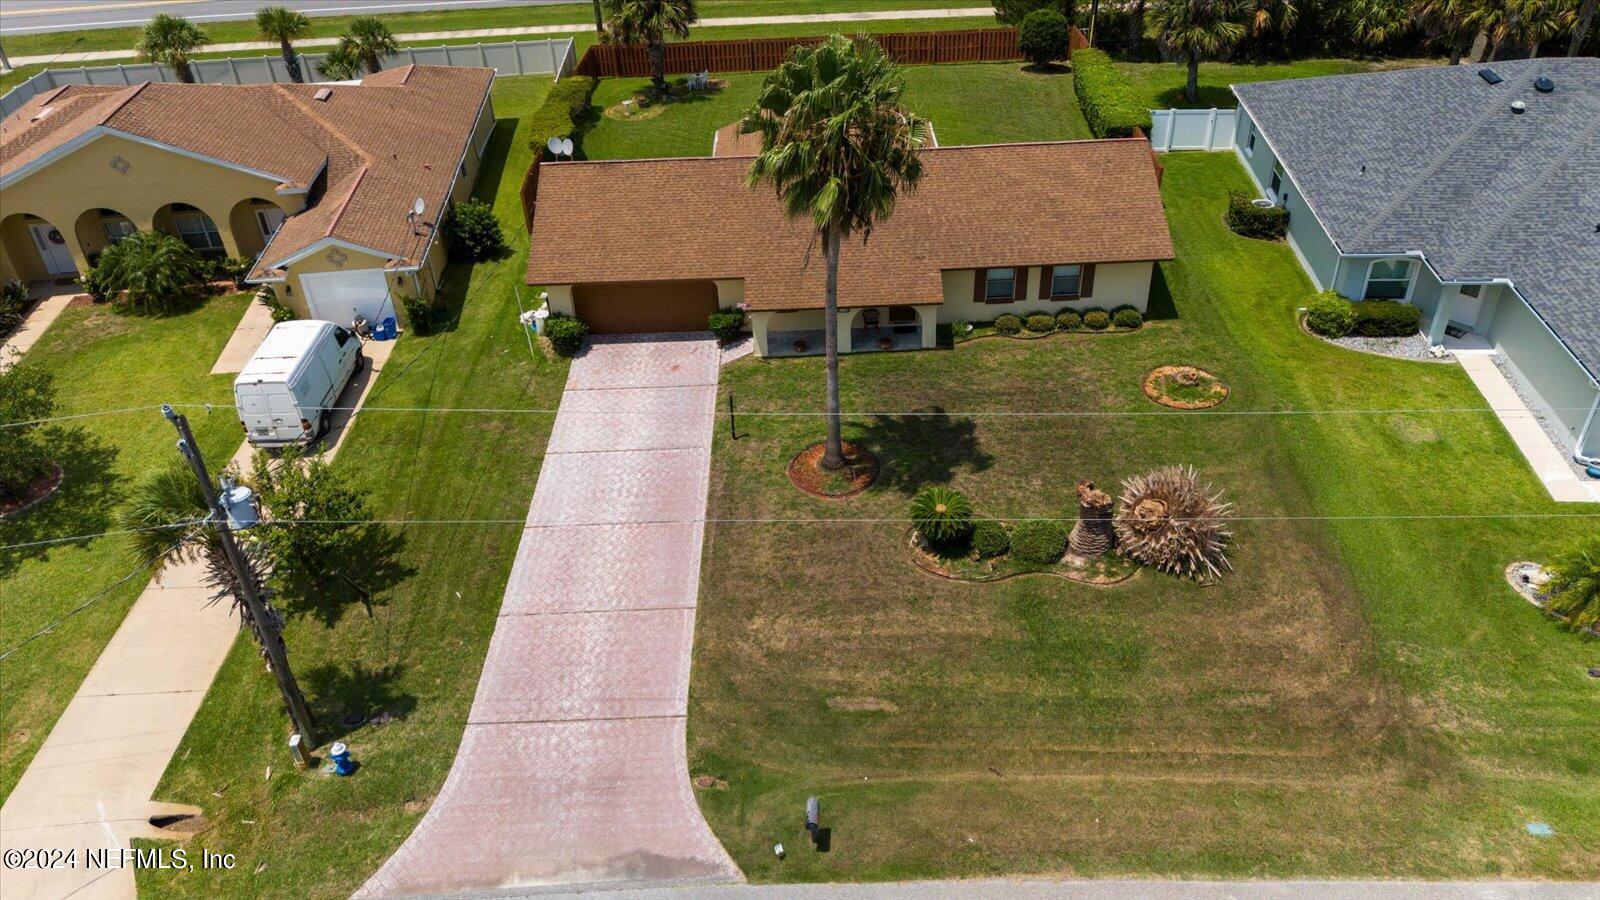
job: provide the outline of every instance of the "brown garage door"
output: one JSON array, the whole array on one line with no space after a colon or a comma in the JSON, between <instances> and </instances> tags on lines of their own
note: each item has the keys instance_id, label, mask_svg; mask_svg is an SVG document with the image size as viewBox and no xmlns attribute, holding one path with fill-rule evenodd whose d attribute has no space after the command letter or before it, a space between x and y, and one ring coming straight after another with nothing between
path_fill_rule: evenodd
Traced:
<instances>
[{"instance_id":1,"label":"brown garage door","mask_svg":"<svg viewBox=\"0 0 1600 900\"><path fill-rule=\"evenodd\" d=\"M711 280L684 280L576 285L574 291L576 313L593 333L627 333L703 331L708 329L708 315L716 310L716 288Z\"/></svg>"}]
</instances>

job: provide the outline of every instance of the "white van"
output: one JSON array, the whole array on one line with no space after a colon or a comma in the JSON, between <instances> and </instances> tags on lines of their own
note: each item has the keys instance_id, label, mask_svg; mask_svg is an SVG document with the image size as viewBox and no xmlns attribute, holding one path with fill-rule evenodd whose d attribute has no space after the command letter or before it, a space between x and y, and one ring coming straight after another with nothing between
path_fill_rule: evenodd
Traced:
<instances>
[{"instance_id":1,"label":"white van","mask_svg":"<svg viewBox=\"0 0 1600 900\"><path fill-rule=\"evenodd\" d=\"M296 443L308 443L327 432L331 422L333 404L353 375L364 365L360 339L353 331L329 321L299 320L276 324L234 382L235 402L245 434L252 446L270 448Z\"/></svg>"}]
</instances>

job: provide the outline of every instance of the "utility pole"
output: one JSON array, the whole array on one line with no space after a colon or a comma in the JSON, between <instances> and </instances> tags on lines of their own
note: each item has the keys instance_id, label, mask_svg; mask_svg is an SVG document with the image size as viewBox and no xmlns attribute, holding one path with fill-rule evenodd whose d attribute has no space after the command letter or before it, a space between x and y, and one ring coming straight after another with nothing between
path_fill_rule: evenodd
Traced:
<instances>
[{"instance_id":1,"label":"utility pole","mask_svg":"<svg viewBox=\"0 0 1600 900\"><path fill-rule=\"evenodd\" d=\"M317 747L312 716L290 667L276 619L269 614L260 596L254 573L235 541L228 520L185 416L175 412L170 405L163 405L162 413L176 428L180 436L178 446L198 478L209 512L209 519L216 529L219 540L240 587L243 602L256 622L262 645L292 721L304 744L310 747Z\"/></svg>"}]
</instances>

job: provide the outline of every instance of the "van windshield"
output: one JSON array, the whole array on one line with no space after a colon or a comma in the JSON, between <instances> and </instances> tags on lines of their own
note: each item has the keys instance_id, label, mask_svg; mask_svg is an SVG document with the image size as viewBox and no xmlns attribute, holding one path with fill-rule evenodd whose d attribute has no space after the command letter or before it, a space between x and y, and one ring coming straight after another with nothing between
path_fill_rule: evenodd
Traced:
<instances>
[{"instance_id":1,"label":"van windshield","mask_svg":"<svg viewBox=\"0 0 1600 900\"><path fill-rule=\"evenodd\" d=\"M338 346L343 347L348 342L352 335L349 331L341 327L336 326L335 331L335 338Z\"/></svg>"}]
</instances>

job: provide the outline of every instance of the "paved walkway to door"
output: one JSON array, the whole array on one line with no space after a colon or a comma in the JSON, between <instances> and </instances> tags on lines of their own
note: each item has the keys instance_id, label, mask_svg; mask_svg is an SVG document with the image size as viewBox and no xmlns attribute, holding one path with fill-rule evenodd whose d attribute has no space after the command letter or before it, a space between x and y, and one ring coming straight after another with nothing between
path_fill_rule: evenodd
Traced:
<instances>
[{"instance_id":1,"label":"paved walkway to door","mask_svg":"<svg viewBox=\"0 0 1600 900\"><path fill-rule=\"evenodd\" d=\"M0 349L0 369L6 368L22 358L67 307L80 290L76 282L66 285L57 285L52 282L39 282L29 287L29 298L38 302L24 318L22 323Z\"/></svg>"},{"instance_id":2,"label":"paved walkway to door","mask_svg":"<svg viewBox=\"0 0 1600 900\"><path fill-rule=\"evenodd\" d=\"M439 796L407 841L357 893L358 897L451 893L547 885L727 882L742 877L700 814L688 777L685 740L688 682L719 363L718 345L707 334L599 338L573 362L462 743Z\"/></svg>"},{"instance_id":3,"label":"paved walkway to door","mask_svg":"<svg viewBox=\"0 0 1600 900\"><path fill-rule=\"evenodd\" d=\"M0 810L0 848L59 848L79 851L75 868L7 870L1 876L5 900L44 898L135 898L134 867L93 868L86 865L85 850L128 848L135 837L172 837L149 823L151 816L204 810L152 801L154 791L240 630L228 602L210 603L213 591L204 586L204 564L196 562L167 565L140 594ZM395 343L390 342L369 342L362 348L368 363L341 394L327 458L338 452L354 409L359 409ZM230 460L247 471L253 448L243 443ZM223 467L210 460L213 476Z\"/></svg>"}]
</instances>

